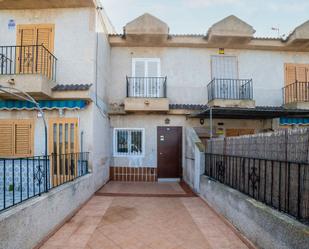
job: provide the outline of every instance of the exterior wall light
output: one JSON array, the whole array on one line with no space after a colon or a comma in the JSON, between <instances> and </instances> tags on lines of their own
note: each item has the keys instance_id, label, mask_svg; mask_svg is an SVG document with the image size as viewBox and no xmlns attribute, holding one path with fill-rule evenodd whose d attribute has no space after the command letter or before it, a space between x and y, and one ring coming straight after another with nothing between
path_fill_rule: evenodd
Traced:
<instances>
[{"instance_id":1,"label":"exterior wall light","mask_svg":"<svg viewBox=\"0 0 309 249\"><path fill-rule=\"evenodd\" d=\"M165 124L170 124L170 119L168 118L165 119Z\"/></svg>"},{"instance_id":2,"label":"exterior wall light","mask_svg":"<svg viewBox=\"0 0 309 249\"><path fill-rule=\"evenodd\" d=\"M204 123L204 119L201 118L200 120L200 124L203 125Z\"/></svg>"},{"instance_id":3,"label":"exterior wall light","mask_svg":"<svg viewBox=\"0 0 309 249\"><path fill-rule=\"evenodd\" d=\"M64 109L59 109L59 116L62 117L64 116Z\"/></svg>"}]
</instances>

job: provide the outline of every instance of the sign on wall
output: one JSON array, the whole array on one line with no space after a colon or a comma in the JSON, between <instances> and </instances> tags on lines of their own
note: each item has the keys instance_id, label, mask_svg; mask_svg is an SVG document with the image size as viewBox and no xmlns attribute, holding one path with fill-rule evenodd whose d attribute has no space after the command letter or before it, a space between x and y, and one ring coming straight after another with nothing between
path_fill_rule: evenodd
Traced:
<instances>
[{"instance_id":1,"label":"sign on wall","mask_svg":"<svg viewBox=\"0 0 309 249\"><path fill-rule=\"evenodd\" d=\"M11 30L15 30L16 25L15 20L11 19L10 19L8 23L8 29Z\"/></svg>"}]
</instances>

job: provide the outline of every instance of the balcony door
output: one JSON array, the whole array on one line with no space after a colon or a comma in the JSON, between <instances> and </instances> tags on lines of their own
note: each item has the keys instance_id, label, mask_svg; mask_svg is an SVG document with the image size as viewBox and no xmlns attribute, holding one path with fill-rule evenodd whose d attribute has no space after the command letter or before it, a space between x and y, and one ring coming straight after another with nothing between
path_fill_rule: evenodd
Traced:
<instances>
[{"instance_id":1,"label":"balcony door","mask_svg":"<svg viewBox=\"0 0 309 249\"><path fill-rule=\"evenodd\" d=\"M74 179L77 175L77 170L78 156L77 154L79 150L78 139L78 118L53 118L49 120L49 153L51 156L51 164L50 171L51 179L53 186L57 186L69 180Z\"/></svg>"},{"instance_id":2,"label":"balcony door","mask_svg":"<svg viewBox=\"0 0 309 249\"><path fill-rule=\"evenodd\" d=\"M285 103L296 102L304 102L309 101L309 92L308 88L309 84L309 64L296 64L286 63L285 66Z\"/></svg>"},{"instance_id":3,"label":"balcony door","mask_svg":"<svg viewBox=\"0 0 309 249\"><path fill-rule=\"evenodd\" d=\"M211 74L213 80L213 78L220 79L238 79L238 74L237 57L235 56L211 56Z\"/></svg>"},{"instance_id":4,"label":"balcony door","mask_svg":"<svg viewBox=\"0 0 309 249\"><path fill-rule=\"evenodd\" d=\"M160 91L162 88L158 79L161 75L160 68L160 58L132 58L132 70L133 82L131 91L133 92L135 97L160 97Z\"/></svg>"},{"instance_id":5,"label":"balcony door","mask_svg":"<svg viewBox=\"0 0 309 249\"><path fill-rule=\"evenodd\" d=\"M238 71L237 56L222 56L217 55L215 56L211 56L211 77L216 80L216 87L215 91L217 91L218 96L225 98L232 98L236 96L240 98L242 99L246 91L239 85L237 81L238 77ZM238 89L236 94L235 89ZM234 94L235 96L231 96Z\"/></svg>"},{"instance_id":6,"label":"balcony door","mask_svg":"<svg viewBox=\"0 0 309 249\"><path fill-rule=\"evenodd\" d=\"M30 24L24 25L17 25L17 43L16 58L17 56L16 64L16 68L18 73L25 73L23 74L32 73L39 73L45 75L50 78L51 74L52 62L51 53L53 53L54 43L54 24L38 24L34 25ZM45 49L41 46L42 44L45 48Z\"/></svg>"}]
</instances>

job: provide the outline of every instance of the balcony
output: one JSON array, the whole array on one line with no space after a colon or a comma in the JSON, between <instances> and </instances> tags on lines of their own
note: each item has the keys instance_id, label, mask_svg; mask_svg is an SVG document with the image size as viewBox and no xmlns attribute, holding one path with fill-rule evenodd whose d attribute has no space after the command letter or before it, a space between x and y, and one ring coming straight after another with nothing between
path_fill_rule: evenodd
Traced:
<instances>
[{"instance_id":1,"label":"balcony","mask_svg":"<svg viewBox=\"0 0 309 249\"><path fill-rule=\"evenodd\" d=\"M125 100L125 111L157 111L161 112L161 111L165 112L169 110L169 102L167 98L167 77L126 77L127 84L127 96Z\"/></svg>"},{"instance_id":2,"label":"balcony","mask_svg":"<svg viewBox=\"0 0 309 249\"><path fill-rule=\"evenodd\" d=\"M49 0L42 0L38 1L20 0L16 1L8 0L1 0L0 3L0 9L38 9L59 8L66 8L87 7L95 7L95 2L92 0L64 0L66 1L56 0L51 1Z\"/></svg>"},{"instance_id":3,"label":"balcony","mask_svg":"<svg viewBox=\"0 0 309 249\"><path fill-rule=\"evenodd\" d=\"M309 82L296 82L283 87L283 91L284 103L285 107L290 108L309 109Z\"/></svg>"},{"instance_id":4,"label":"balcony","mask_svg":"<svg viewBox=\"0 0 309 249\"><path fill-rule=\"evenodd\" d=\"M55 86L56 76L57 58L42 45L28 45L24 46L0 46L0 84L6 86L13 86L31 95L36 98L50 97L52 93L51 89ZM0 97L6 98L5 94L1 94Z\"/></svg>"},{"instance_id":5,"label":"balcony","mask_svg":"<svg viewBox=\"0 0 309 249\"><path fill-rule=\"evenodd\" d=\"M215 78L207 85L208 99L208 106L231 107L242 107L251 108L255 107L255 102L253 99L253 84L252 79L219 79Z\"/></svg>"}]
</instances>

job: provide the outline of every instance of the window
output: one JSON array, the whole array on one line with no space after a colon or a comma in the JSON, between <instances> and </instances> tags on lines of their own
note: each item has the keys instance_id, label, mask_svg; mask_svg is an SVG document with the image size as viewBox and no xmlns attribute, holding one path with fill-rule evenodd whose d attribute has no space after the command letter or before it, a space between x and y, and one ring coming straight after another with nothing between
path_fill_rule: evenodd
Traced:
<instances>
[{"instance_id":1,"label":"window","mask_svg":"<svg viewBox=\"0 0 309 249\"><path fill-rule=\"evenodd\" d=\"M160 81L159 77L161 76L160 67L160 58L132 58L132 74L133 80L130 91L132 92L134 97L159 97L163 88Z\"/></svg>"},{"instance_id":2,"label":"window","mask_svg":"<svg viewBox=\"0 0 309 249\"><path fill-rule=\"evenodd\" d=\"M309 64L287 64L289 63L285 64L285 85L294 84L292 83L299 82L309 82Z\"/></svg>"},{"instance_id":3,"label":"window","mask_svg":"<svg viewBox=\"0 0 309 249\"><path fill-rule=\"evenodd\" d=\"M33 120L0 120L0 157L24 157L33 155Z\"/></svg>"},{"instance_id":4,"label":"window","mask_svg":"<svg viewBox=\"0 0 309 249\"><path fill-rule=\"evenodd\" d=\"M137 128L129 129L120 128L116 128L115 130L114 128L114 155L117 156L142 156L144 153L144 129Z\"/></svg>"},{"instance_id":5,"label":"window","mask_svg":"<svg viewBox=\"0 0 309 249\"><path fill-rule=\"evenodd\" d=\"M54 24L26 24L24 25L17 25L17 45L23 47L17 48L17 54L16 67L18 72L23 73L33 73L33 71L46 74L49 76L51 75L51 70L52 66L51 57L42 47L36 47L42 45L52 54L54 47Z\"/></svg>"},{"instance_id":6,"label":"window","mask_svg":"<svg viewBox=\"0 0 309 249\"><path fill-rule=\"evenodd\" d=\"M212 78L223 79L238 79L237 56L211 56L211 74Z\"/></svg>"},{"instance_id":7,"label":"window","mask_svg":"<svg viewBox=\"0 0 309 249\"><path fill-rule=\"evenodd\" d=\"M132 61L132 76L135 77L160 77L161 72L160 71L160 59L158 58L133 58Z\"/></svg>"},{"instance_id":8,"label":"window","mask_svg":"<svg viewBox=\"0 0 309 249\"><path fill-rule=\"evenodd\" d=\"M53 186L57 186L66 180L75 178L78 174L77 170L78 158L76 153L80 152L79 151L78 134L78 118L50 118L49 121L49 152L52 156L50 171Z\"/></svg>"}]
</instances>

